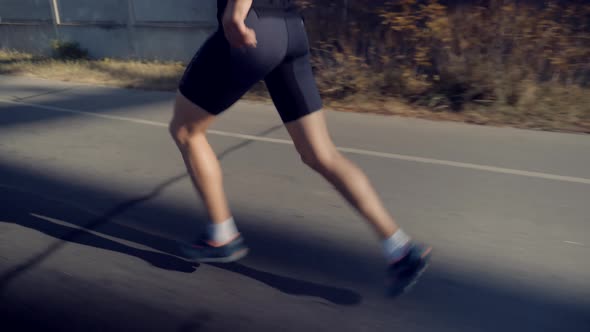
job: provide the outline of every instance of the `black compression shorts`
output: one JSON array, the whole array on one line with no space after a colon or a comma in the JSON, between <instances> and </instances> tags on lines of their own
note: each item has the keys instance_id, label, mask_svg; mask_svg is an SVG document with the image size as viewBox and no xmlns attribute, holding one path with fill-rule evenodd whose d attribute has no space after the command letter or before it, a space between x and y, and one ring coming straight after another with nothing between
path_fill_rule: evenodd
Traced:
<instances>
[{"instance_id":1,"label":"black compression shorts","mask_svg":"<svg viewBox=\"0 0 590 332\"><path fill-rule=\"evenodd\" d=\"M206 41L197 52L187 67L179 85L179 91L188 99L208 112L215 115L219 114L234 104L257 82L264 80L268 90L283 122L290 122L322 108L322 103L311 68L308 39L303 20L299 13L291 11L277 11L267 12L252 7L245 21L246 25L255 31L257 40L257 48L236 49L231 47L225 38L222 25Z\"/></svg>"}]
</instances>

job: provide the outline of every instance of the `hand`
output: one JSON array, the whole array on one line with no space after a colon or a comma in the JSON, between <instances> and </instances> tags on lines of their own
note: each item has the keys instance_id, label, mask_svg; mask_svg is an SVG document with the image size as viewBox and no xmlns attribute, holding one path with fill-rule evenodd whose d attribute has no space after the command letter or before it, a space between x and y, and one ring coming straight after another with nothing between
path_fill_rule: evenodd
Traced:
<instances>
[{"instance_id":1,"label":"hand","mask_svg":"<svg viewBox=\"0 0 590 332\"><path fill-rule=\"evenodd\" d=\"M256 47L257 42L254 30L246 26L245 21L251 8L253 0L228 0L223 16L222 23L226 39L227 39L231 46L235 48L252 47Z\"/></svg>"},{"instance_id":2,"label":"hand","mask_svg":"<svg viewBox=\"0 0 590 332\"><path fill-rule=\"evenodd\" d=\"M250 47L254 48L257 46L257 42L256 35L254 30L246 26L243 20L235 19L224 19L223 22L224 33L226 38L232 47L237 48Z\"/></svg>"}]
</instances>

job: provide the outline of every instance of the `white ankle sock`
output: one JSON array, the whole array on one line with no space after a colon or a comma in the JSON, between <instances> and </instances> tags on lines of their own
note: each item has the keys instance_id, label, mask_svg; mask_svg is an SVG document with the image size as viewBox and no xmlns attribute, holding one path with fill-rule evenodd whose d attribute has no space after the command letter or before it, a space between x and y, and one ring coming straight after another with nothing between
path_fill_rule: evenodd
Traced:
<instances>
[{"instance_id":1,"label":"white ankle sock","mask_svg":"<svg viewBox=\"0 0 590 332\"><path fill-rule=\"evenodd\" d=\"M217 243L224 244L229 242L235 238L238 233L238 231L234 221L233 217L221 223L210 223L207 229L210 240Z\"/></svg>"},{"instance_id":2,"label":"white ankle sock","mask_svg":"<svg viewBox=\"0 0 590 332\"><path fill-rule=\"evenodd\" d=\"M411 240L409 236L399 228L391 237L383 241L383 248L385 257L389 263L396 262L403 258L406 253L409 246Z\"/></svg>"}]
</instances>

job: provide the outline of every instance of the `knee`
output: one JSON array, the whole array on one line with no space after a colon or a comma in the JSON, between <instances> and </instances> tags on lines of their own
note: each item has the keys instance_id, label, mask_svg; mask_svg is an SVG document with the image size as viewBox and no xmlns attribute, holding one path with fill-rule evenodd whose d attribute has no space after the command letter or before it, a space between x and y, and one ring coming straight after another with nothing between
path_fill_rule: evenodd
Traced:
<instances>
[{"instance_id":1,"label":"knee","mask_svg":"<svg viewBox=\"0 0 590 332\"><path fill-rule=\"evenodd\" d=\"M194 125L189 123L183 123L176 121L174 118L170 123L168 127L169 132L172 138L181 150L187 149L196 144L200 140L205 138L206 129Z\"/></svg>"},{"instance_id":2,"label":"knee","mask_svg":"<svg viewBox=\"0 0 590 332\"><path fill-rule=\"evenodd\" d=\"M324 151L320 152L304 153L301 154L301 158L302 162L317 172L322 173L329 171L337 164L338 160L341 156L337 150L333 149L333 150Z\"/></svg>"},{"instance_id":3,"label":"knee","mask_svg":"<svg viewBox=\"0 0 590 332\"><path fill-rule=\"evenodd\" d=\"M207 128L207 124L202 121L183 120L183 118L175 115L171 121L168 126L168 131L172 138L180 148L186 148L191 146L195 144L200 140L204 139L206 135Z\"/></svg>"},{"instance_id":4,"label":"knee","mask_svg":"<svg viewBox=\"0 0 590 332\"><path fill-rule=\"evenodd\" d=\"M181 126L174 120L176 119L172 119L168 126L168 131L170 135L175 142L178 142L181 138Z\"/></svg>"},{"instance_id":5,"label":"knee","mask_svg":"<svg viewBox=\"0 0 590 332\"><path fill-rule=\"evenodd\" d=\"M213 116L202 109L195 105L178 92L174 106L174 114L169 124L168 129L170 134L175 142L181 147L185 147L190 145L205 137L208 126L213 121Z\"/></svg>"},{"instance_id":6,"label":"knee","mask_svg":"<svg viewBox=\"0 0 590 332\"><path fill-rule=\"evenodd\" d=\"M187 135L184 126L175 119L172 119L168 126L168 130L170 135L175 142L180 145L187 139Z\"/></svg>"}]
</instances>

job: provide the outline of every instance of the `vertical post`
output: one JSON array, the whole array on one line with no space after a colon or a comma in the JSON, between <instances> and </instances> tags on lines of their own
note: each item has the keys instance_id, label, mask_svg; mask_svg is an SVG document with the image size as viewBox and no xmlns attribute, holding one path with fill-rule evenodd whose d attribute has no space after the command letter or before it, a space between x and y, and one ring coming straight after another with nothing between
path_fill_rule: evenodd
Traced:
<instances>
[{"instance_id":1,"label":"vertical post","mask_svg":"<svg viewBox=\"0 0 590 332\"><path fill-rule=\"evenodd\" d=\"M58 27L61 23L58 0L49 0L51 10L52 20L53 25L56 38L56 39L60 39L59 31L59 27Z\"/></svg>"},{"instance_id":2,"label":"vertical post","mask_svg":"<svg viewBox=\"0 0 590 332\"><path fill-rule=\"evenodd\" d=\"M131 51L132 52L131 57L138 57L137 50L137 43L135 30L136 18L135 13L134 0L127 0L128 6L127 28L128 32L129 43Z\"/></svg>"}]
</instances>

